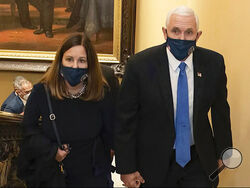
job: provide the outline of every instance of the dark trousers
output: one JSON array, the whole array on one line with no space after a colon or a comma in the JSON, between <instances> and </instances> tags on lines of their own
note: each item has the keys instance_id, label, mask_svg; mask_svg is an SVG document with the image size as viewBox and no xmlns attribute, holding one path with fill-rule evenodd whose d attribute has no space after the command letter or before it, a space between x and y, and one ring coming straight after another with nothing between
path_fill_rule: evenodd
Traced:
<instances>
[{"instance_id":1,"label":"dark trousers","mask_svg":"<svg viewBox=\"0 0 250 188\"><path fill-rule=\"evenodd\" d=\"M166 187L216 187L218 184L218 179L217 179L213 182L210 181L208 176L204 170L203 169L194 145L191 148L191 161L183 168L176 163L175 156L175 149L173 152L171 160L169 169L165 183Z\"/></svg>"},{"instance_id":2,"label":"dark trousers","mask_svg":"<svg viewBox=\"0 0 250 188\"><path fill-rule=\"evenodd\" d=\"M76 0L71 14L69 20L68 25L67 23L67 28L71 28L72 27L78 23L80 21L80 27L84 29L89 8L89 0ZM81 10L82 6L84 8L83 15L81 15L81 17L83 17L85 18L80 20L80 16Z\"/></svg>"},{"instance_id":3,"label":"dark trousers","mask_svg":"<svg viewBox=\"0 0 250 188\"><path fill-rule=\"evenodd\" d=\"M93 174L84 175L84 174L75 175L70 177L66 177L66 183L67 187L81 187L85 188L92 187L101 187L105 188L105 187L109 188L113 187L113 182L111 178L111 174L110 173L108 174L102 174L98 176L94 176Z\"/></svg>"},{"instance_id":4,"label":"dark trousers","mask_svg":"<svg viewBox=\"0 0 250 188\"><path fill-rule=\"evenodd\" d=\"M73 9L74 5L75 1L74 3L74 0L68 0L68 7L72 9Z\"/></svg>"},{"instance_id":5,"label":"dark trousers","mask_svg":"<svg viewBox=\"0 0 250 188\"><path fill-rule=\"evenodd\" d=\"M40 28L44 29L46 31L52 31L52 27L54 16L54 6L55 0L29 0L32 6L33 5L40 13Z\"/></svg>"},{"instance_id":6,"label":"dark trousers","mask_svg":"<svg viewBox=\"0 0 250 188\"><path fill-rule=\"evenodd\" d=\"M21 25L24 26L32 25L31 22L30 18L29 9L28 0L15 0L15 1L17 5L20 21Z\"/></svg>"}]
</instances>

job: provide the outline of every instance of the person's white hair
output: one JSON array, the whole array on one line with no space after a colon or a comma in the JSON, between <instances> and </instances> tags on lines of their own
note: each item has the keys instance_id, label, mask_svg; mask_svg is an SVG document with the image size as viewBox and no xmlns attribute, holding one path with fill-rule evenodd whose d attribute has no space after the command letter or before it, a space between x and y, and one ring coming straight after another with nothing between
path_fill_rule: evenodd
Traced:
<instances>
[{"instance_id":1,"label":"person's white hair","mask_svg":"<svg viewBox=\"0 0 250 188\"><path fill-rule=\"evenodd\" d=\"M167 14L166 24L166 28L169 22L170 18L173 14L185 16L194 16L196 21L196 27L198 32L199 26L199 19L198 17L193 10L193 9L190 8L186 6L180 6L178 7L173 9L169 11L168 16Z\"/></svg>"},{"instance_id":2,"label":"person's white hair","mask_svg":"<svg viewBox=\"0 0 250 188\"><path fill-rule=\"evenodd\" d=\"M14 78L16 79L13 80L13 82L14 89L22 89L22 87L25 82L30 82L27 80L22 76L18 76Z\"/></svg>"}]
</instances>

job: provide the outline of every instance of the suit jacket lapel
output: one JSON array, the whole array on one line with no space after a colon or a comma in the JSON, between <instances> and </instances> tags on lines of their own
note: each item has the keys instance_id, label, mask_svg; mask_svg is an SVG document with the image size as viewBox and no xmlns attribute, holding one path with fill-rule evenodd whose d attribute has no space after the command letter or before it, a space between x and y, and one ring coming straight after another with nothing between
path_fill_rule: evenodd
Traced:
<instances>
[{"instance_id":1,"label":"suit jacket lapel","mask_svg":"<svg viewBox=\"0 0 250 188\"><path fill-rule=\"evenodd\" d=\"M167 112L171 121L171 123L174 127L174 116L173 101L171 85L169 70L169 64L166 51L165 45L163 45L161 49L162 51L160 58L159 56L159 61L157 62L158 74L159 83L160 91L162 95L165 106L167 110Z\"/></svg>"}]
</instances>

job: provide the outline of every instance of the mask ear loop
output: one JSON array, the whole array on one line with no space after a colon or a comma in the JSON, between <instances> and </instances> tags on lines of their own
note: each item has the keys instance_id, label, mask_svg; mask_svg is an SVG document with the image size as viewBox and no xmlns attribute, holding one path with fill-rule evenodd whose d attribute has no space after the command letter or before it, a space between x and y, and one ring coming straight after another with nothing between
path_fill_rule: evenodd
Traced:
<instances>
[{"instance_id":1,"label":"mask ear loop","mask_svg":"<svg viewBox=\"0 0 250 188\"><path fill-rule=\"evenodd\" d=\"M62 61L59 66L59 70L60 74L62 77L63 79L64 77L62 70Z\"/></svg>"},{"instance_id":2,"label":"mask ear loop","mask_svg":"<svg viewBox=\"0 0 250 188\"><path fill-rule=\"evenodd\" d=\"M188 53L189 55L195 51L195 49L196 45L194 46L193 46L189 49ZM195 40L197 43L197 40L198 32L197 32Z\"/></svg>"},{"instance_id":3,"label":"mask ear loop","mask_svg":"<svg viewBox=\"0 0 250 188\"><path fill-rule=\"evenodd\" d=\"M64 78L64 76L62 72L63 71L60 71L60 75Z\"/></svg>"},{"instance_id":4,"label":"mask ear loop","mask_svg":"<svg viewBox=\"0 0 250 188\"><path fill-rule=\"evenodd\" d=\"M83 75L80 80L82 81L80 82L86 82L88 77L88 74L87 73Z\"/></svg>"},{"instance_id":5,"label":"mask ear loop","mask_svg":"<svg viewBox=\"0 0 250 188\"><path fill-rule=\"evenodd\" d=\"M195 40L197 43L197 40L198 32L197 32Z\"/></svg>"}]
</instances>

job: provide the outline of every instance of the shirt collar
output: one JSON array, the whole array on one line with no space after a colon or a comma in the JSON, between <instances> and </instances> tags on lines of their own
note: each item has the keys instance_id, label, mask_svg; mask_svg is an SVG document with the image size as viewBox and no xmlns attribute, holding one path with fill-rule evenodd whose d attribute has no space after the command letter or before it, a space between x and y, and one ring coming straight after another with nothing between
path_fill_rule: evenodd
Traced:
<instances>
[{"instance_id":1,"label":"shirt collar","mask_svg":"<svg viewBox=\"0 0 250 188\"><path fill-rule=\"evenodd\" d=\"M168 57L169 63L172 69L175 71L179 68L178 67L182 61L177 60L170 51L166 46L166 48ZM192 70L193 68L193 54L192 52L184 62L186 63L188 69Z\"/></svg>"}]
</instances>

